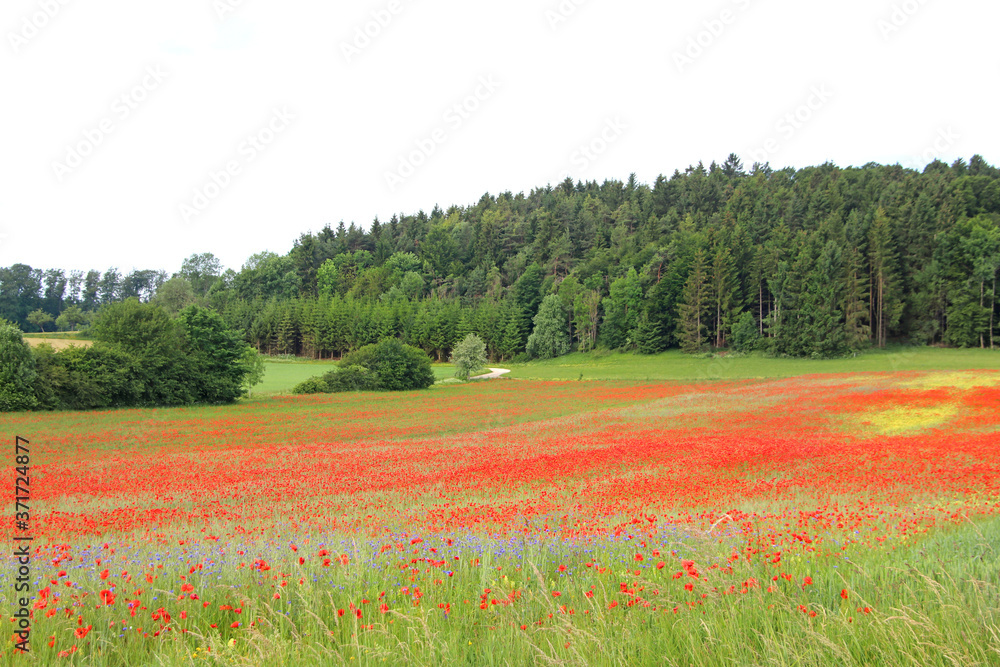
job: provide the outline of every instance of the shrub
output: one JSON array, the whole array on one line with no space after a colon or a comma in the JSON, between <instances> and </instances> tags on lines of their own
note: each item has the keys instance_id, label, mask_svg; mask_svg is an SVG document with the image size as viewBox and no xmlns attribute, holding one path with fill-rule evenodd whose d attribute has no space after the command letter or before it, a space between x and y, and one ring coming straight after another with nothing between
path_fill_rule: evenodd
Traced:
<instances>
[{"instance_id":1,"label":"shrub","mask_svg":"<svg viewBox=\"0 0 1000 667\"><path fill-rule=\"evenodd\" d=\"M377 391L382 387L379 378L371 369L361 365L352 365L329 372L322 377L331 392L368 391Z\"/></svg>"},{"instance_id":2,"label":"shrub","mask_svg":"<svg viewBox=\"0 0 1000 667\"><path fill-rule=\"evenodd\" d=\"M256 372L259 381L260 360L252 357L239 335L228 329L220 315L214 311L194 306L185 309L174 320L157 304L142 304L135 298L103 307L94 324L93 331L98 342L91 348L70 347L58 353L43 347L32 358L39 371L30 379L38 406L47 409L75 409L80 410L141 405L156 406L202 403L229 403L244 393L244 380ZM12 383L2 383L4 390Z\"/></svg>"},{"instance_id":3,"label":"shrub","mask_svg":"<svg viewBox=\"0 0 1000 667\"><path fill-rule=\"evenodd\" d=\"M28 410L34 409L38 404L34 388L37 377L35 360L31 350L24 341L20 330L12 325L0 320L0 412Z\"/></svg>"},{"instance_id":4,"label":"shrub","mask_svg":"<svg viewBox=\"0 0 1000 667\"><path fill-rule=\"evenodd\" d=\"M140 365L133 356L114 346L98 343L91 348L71 347L57 353L47 346L40 346L36 351L39 378L35 388L42 408L53 409L87 410L142 405L145 392Z\"/></svg>"},{"instance_id":5,"label":"shrub","mask_svg":"<svg viewBox=\"0 0 1000 667\"><path fill-rule=\"evenodd\" d=\"M197 385L197 372L184 350L183 329L159 305L139 302L135 297L125 301L104 306L99 312L92 326L92 334L98 341L132 356L138 361L137 380L143 385L143 393L138 402L142 404L169 406L196 403L200 391Z\"/></svg>"},{"instance_id":6,"label":"shrub","mask_svg":"<svg viewBox=\"0 0 1000 667\"><path fill-rule=\"evenodd\" d=\"M380 390L401 391L426 388L434 384L434 375L431 366L431 358L422 350L402 343L396 338L383 339L376 344L363 347L345 356L340 363L340 368L345 369L351 366L362 366L370 370L377 376Z\"/></svg>"},{"instance_id":7,"label":"shrub","mask_svg":"<svg viewBox=\"0 0 1000 667\"><path fill-rule=\"evenodd\" d=\"M427 388L435 382L430 359L424 351L404 344L396 339L385 339L376 344L366 346L344 356L338 365L338 369L300 383L292 391L297 394L358 391L400 391Z\"/></svg>"},{"instance_id":8,"label":"shrub","mask_svg":"<svg viewBox=\"0 0 1000 667\"><path fill-rule=\"evenodd\" d=\"M303 381L298 384L292 389L292 393L298 395L311 394L328 393L330 389L323 377L314 377Z\"/></svg>"}]
</instances>

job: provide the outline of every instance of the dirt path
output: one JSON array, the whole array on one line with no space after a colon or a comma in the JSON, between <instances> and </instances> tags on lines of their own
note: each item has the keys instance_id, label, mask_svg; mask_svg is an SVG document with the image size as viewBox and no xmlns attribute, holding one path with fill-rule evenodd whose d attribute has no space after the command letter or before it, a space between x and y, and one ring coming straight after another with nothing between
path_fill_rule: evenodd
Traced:
<instances>
[{"instance_id":1,"label":"dirt path","mask_svg":"<svg viewBox=\"0 0 1000 667\"><path fill-rule=\"evenodd\" d=\"M498 378L505 374L512 372L507 369L493 368L489 368L491 373L473 377L470 378L470 380L476 380L493 379Z\"/></svg>"}]
</instances>

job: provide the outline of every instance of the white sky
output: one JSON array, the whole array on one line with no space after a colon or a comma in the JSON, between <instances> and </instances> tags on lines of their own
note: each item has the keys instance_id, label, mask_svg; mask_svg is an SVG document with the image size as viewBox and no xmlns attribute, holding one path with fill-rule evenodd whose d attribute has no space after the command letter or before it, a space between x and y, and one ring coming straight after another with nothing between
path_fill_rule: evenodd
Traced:
<instances>
[{"instance_id":1,"label":"white sky","mask_svg":"<svg viewBox=\"0 0 1000 667\"><path fill-rule=\"evenodd\" d=\"M783 0L723 0L702 3L646 0L511 0L489 3L466 0L382 0L326 3L301 0L4 0L0 13L0 184L0 267L23 261L37 268L151 268L175 271L192 252L213 252L231 269L259 250L287 253L298 234L344 220L368 227L373 218L476 202L484 192L525 191L571 174L576 180L626 179L633 170L644 183L702 160L707 164L736 151L749 168L755 152L776 167L879 162L922 168L935 154L948 162L980 152L992 164L1000 163L1000 135L996 127L1000 58L995 49L1000 3L991 0L842 0L837 3ZM391 18L363 48L344 54L374 14ZM421 144L429 153L411 175L386 181ZM210 175L230 163L240 171L215 190ZM105 136L79 163L67 155L75 147L86 153L98 133ZM706 46L686 63L678 59L698 38ZM245 142L258 133L262 142L259 150ZM796 121L782 120L806 104ZM211 202L195 199L208 186ZM468 112L452 109L468 98Z\"/></svg>"}]
</instances>

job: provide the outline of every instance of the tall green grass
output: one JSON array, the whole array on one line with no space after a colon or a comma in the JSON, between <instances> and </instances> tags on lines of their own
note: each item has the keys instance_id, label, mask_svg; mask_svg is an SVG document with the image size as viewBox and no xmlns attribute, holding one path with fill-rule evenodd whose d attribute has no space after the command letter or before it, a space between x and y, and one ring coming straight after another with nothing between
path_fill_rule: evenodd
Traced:
<instances>
[{"instance_id":1,"label":"tall green grass","mask_svg":"<svg viewBox=\"0 0 1000 667\"><path fill-rule=\"evenodd\" d=\"M707 571L708 563L723 563L738 543L694 534L661 546L667 566L659 571L650 560L636 576L632 560L638 546L621 540L587 547L556 543L533 543L505 554L459 546L440 550L454 576L439 571L440 585L418 580L424 597L415 605L408 569L400 570L411 554L425 558L428 546L378 556L375 543L353 542L347 566L322 567L311 554L301 567L288 549L262 543L244 558L233 554L238 545L220 545L212 569L187 577L201 597L196 601L175 601L183 581L176 566L160 572L147 590L141 615L131 618L120 601L113 607L81 609L95 628L115 625L122 633L116 641L89 646L85 652L62 661L55 654L78 642L63 617L36 621L33 653L15 657L5 650L0 665L77 664L108 666L217 664L285 666L302 665L744 665L987 665L1000 663L1000 519L931 534L911 546L852 552L849 559L830 555L776 565L761 560L733 562L731 572ZM690 578L673 579L680 563L671 548L696 561L710 581L697 581L692 592L683 588ZM158 604L167 609L179 630L143 638L158 626L149 617ZM263 551L273 568L265 574L236 568L236 561L249 561ZM171 561L168 546L130 554L136 562ZM91 566L89 575L72 573L78 587L106 588ZM650 605L628 606L622 583ZM349 611L352 602L363 610L360 621ZM781 571L793 575L791 580L771 579ZM491 604L509 598L517 591L513 604ZM180 609L192 610L187 620L180 620ZM584 566L591 559L608 570ZM451 614L436 604L448 600ZM478 606L486 589L487 609ZM478 553L483 561L478 565L469 557ZM462 554L452 566L450 553ZM54 632L55 647L45 645ZM242 614L219 607L240 607ZM328 545L338 536L323 536Z\"/></svg>"}]
</instances>

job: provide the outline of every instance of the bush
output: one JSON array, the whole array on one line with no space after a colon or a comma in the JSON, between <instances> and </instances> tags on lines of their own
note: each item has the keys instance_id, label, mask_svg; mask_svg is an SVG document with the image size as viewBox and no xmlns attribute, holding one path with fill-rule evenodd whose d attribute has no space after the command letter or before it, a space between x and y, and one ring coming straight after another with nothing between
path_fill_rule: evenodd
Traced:
<instances>
[{"instance_id":1,"label":"bush","mask_svg":"<svg viewBox=\"0 0 1000 667\"><path fill-rule=\"evenodd\" d=\"M28 410L36 408L38 404L34 387L37 379L36 364L31 349L24 341L20 329L4 321L0 321L0 412Z\"/></svg>"},{"instance_id":2,"label":"bush","mask_svg":"<svg viewBox=\"0 0 1000 667\"><path fill-rule=\"evenodd\" d=\"M435 382L430 359L421 349L402 344L398 339L386 339L376 344L365 346L343 357L336 370L304 381L291 390L295 394L306 394L360 391L401 391L427 388Z\"/></svg>"},{"instance_id":3,"label":"bush","mask_svg":"<svg viewBox=\"0 0 1000 667\"><path fill-rule=\"evenodd\" d=\"M98 313L90 331L96 339L133 357L138 361L137 380L143 385L143 392L138 404L168 406L196 403L199 393L196 377L198 373L184 351L185 343L181 328L160 305L144 303L132 298L125 301L106 305Z\"/></svg>"},{"instance_id":4,"label":"bush","mask_svg":"<svg viewBox=\"0 0 1000 667\"><path fill-rule=\"evenodd\" d=\"M99 343L90 348L72 347L56 353L48 346L41 346L35 350L39 377L35 387L41 407L48 409L90 410L142 405L145 392L140 365L135 358L119 348Z\"/></svg>"},{"instance_id":5,"label":"bush","mask_svg":"<svg viewBox=\"0 0 1000 667\"><path fill-rule=\"evenodd\" d=\"M433 384L435 380L431 365L431 358L422 350L402 343L396 338L387 338L376 344L363 347L345 356L340 363L340 368L345 369L351 366L362 366L373 372L378 379L380 390L401 391L427 388Z\"/></svg>"},{"instance_id":6,"label":"bush","mask_svg":"<svg viewBox=\"0 0 1000 667\"><path fill-rule=\"evenodd\" d=\"M377 391L382 387L379 378L371 369L361 365L352 365L329 372L322 377L330 392L371 391Z\"/></svg>"},{"instance_id":7,"label":"bush","mask_svg":"<svg viewBox=\"0 0 1000 667\"><path fill-rule=\"evenodd\" d=\"M301 395L312 394L329 393L330 389L328 385L322 377L314 377L303 381L298 384L291 390L293 394Z\"/></svg>"},{"instance_id":8,"label":"bush","mask_svg":"<svg viewBox=\"0 0 1000 667\"><path fill-rule=\"evenodd\" d=\"M214 311L194 306L185 309L174 320L158 305L141 303L135 298L103 307L92 328L98 342L91 348L70 347L58 353L42 346L31 360L38 369L30 381L37 406L46 409L100 409L116 407L182 405L196 403L230 403L245 392L244 381L255 373L259 381L260 359L251 359L246 345L236 333L228 329L220 315ZM5 382L0 385L0 399L11 383Z\"/></svg>"}]
</instances>

